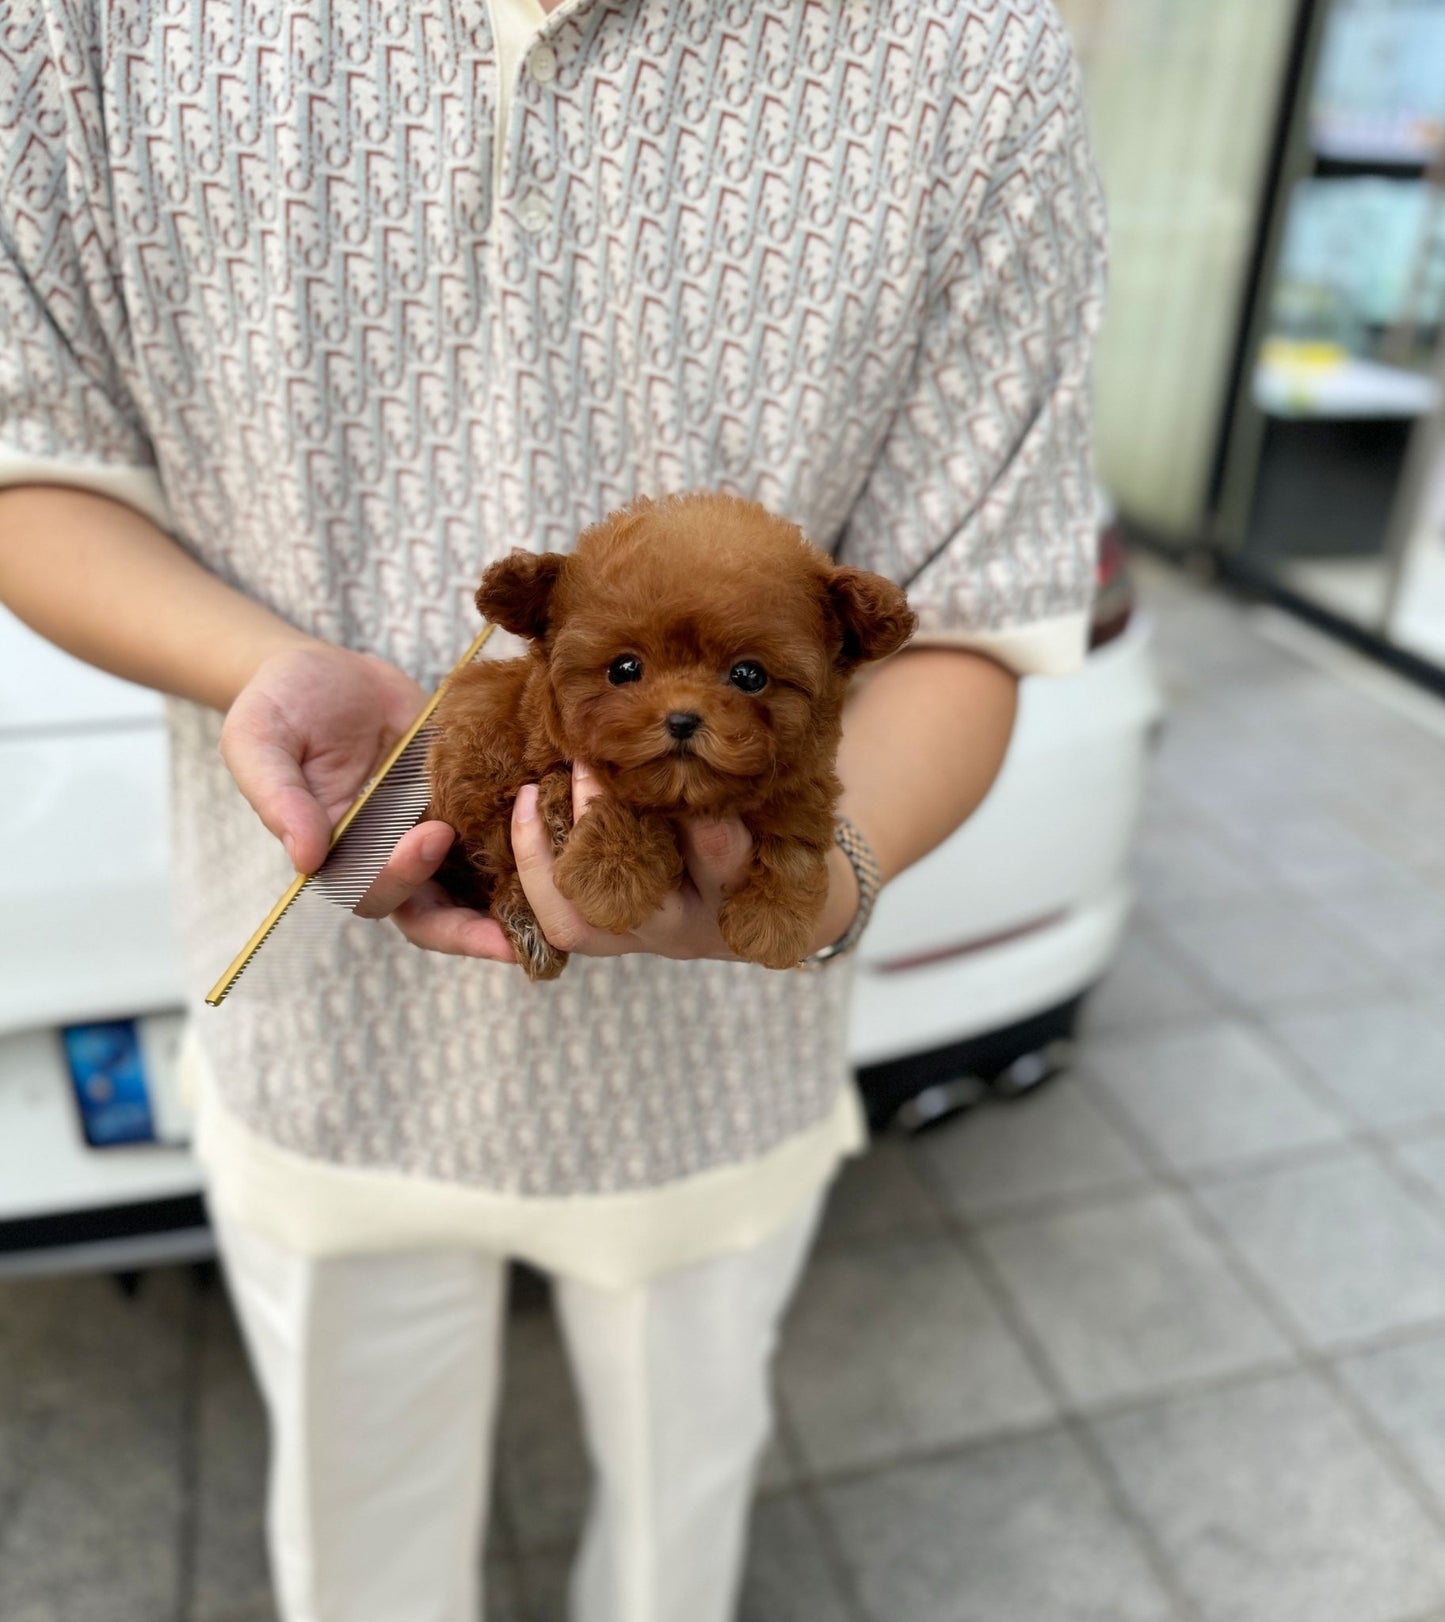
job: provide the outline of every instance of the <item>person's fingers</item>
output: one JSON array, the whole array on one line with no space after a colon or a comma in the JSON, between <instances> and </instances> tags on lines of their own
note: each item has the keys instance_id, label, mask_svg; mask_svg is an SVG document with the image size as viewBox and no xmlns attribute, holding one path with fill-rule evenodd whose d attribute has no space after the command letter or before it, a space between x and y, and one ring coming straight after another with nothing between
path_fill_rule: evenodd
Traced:
<instances>
[{"instance_id":1,"label":"person's fingers","mask_svg":"<svg viewBox=\"0 0 1445 1622\"><path fill-rule=\"evenodd\" d=\"M420 823L399 840L381 871L353 910L358 916L375 919L388 916L406 901L418 887L431 878L441 864L455 836L448 823L433 820Z\"/></svg>"},{"instance_id":2,"label":"person's fingers","mask_svg":"<svg viewBox=\"0 0 1445 1622\"><path fill-rule=\"evenodd\" d=\"M572 952L587 947L593 949L603 932L591 930L575 907L557 891L552 880L554 857L550 833L537 813L538 788L534 783L520 789L514 805L511 828L513 855L526 896L546 940L559 951Z\"/></svg>"},{"instance_id":3,"label":"person's fingers","mask_svg":"<svg viewBox=\"0 0 1445 1622\"><path fill-rule=\"evenodd\" d=\"M240 790L269 831L282 841L297 872L314 872L325 858L332 824L306 782L298 759L286 742L270 734L244 718L223 728L220 744L221 756Z\"/></svg>"},{"instance_id":4,"label":"person's fingers","mask_svg":"<svg viewBox=\"0 0 1445 1622\"><path fill-rule=\"evenodd\" d=\"M604 793L603 787L586 762L575 761L572 768L573 825L582 818L590 804Z\"/></svg>"},{"instance_id":5,"label":"person's fingers","mask_svg":"<svg viewBox=\"0 0 1445 1622\"><path fill-rule=\"evenodd\" d=\"M714 915L727 894L741 884L746 875L753 851L752 839L742 822L736 818L715 819L687 818L681 824L680 846L687 872L703 902Z\"/></svg>"},{"instance_id":6,"label":"person's fingers","mask_svg":"<svg viewBox=\"0 0 1445 1622\"><path fill-rule=\"evenodd\" d=\"M471 909L454 904L439 884L427 880L390 915L390 919L412 944L430 951L515 964L516 957L502 930L495 920Z\"/></svg>"}]
</instances>

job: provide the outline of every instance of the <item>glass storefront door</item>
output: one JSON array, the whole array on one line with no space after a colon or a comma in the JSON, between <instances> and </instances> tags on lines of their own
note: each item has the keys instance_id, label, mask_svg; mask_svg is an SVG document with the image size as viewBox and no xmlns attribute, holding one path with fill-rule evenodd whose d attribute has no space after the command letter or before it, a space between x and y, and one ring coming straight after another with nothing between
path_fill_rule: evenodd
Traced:
<instances>
[{"instance_id":1,"label":"glass storefront door","mask_svg":"<svg viewBox=\"0 0 1445 1622\"><path fill-rule=\"evenodd\" d=\"M1235 574L1364 637L1445 669L1445 357L1445 0L1057 0L1082 66L1112 226L1111 298L1096 365L1099 468L1127 522L1165 548L1206 548Z\"/></svg>"},{"instance_id":2,"label":"glass storefront door","mask_svg":"<svg viewBox=\"0 0 1445 1622\"><path fill-rule=\"evenodd\" d=\"M1441 456L1442 377L1439 355L1445 303L1445 0L1321 0L1307 52L1246 373L1231 432L1218 539L1247 573L1345 624L1445 669L1445 472Z\"/></svg>"}]
</instances>

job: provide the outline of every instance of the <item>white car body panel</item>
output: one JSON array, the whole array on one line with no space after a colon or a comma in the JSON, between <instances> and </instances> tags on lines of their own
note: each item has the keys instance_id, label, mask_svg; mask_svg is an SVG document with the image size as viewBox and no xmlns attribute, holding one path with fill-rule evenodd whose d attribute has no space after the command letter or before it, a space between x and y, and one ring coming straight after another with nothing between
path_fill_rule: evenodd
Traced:
<instances>
[{"instance_id":1,"label":"white car body panel","mask_svg":"<svg viewBox=\"0 0 1445 1622\"><path fill-rule=\"evenodd\" d=\"M1004 768L989 796L964 828L887 888L862 943L850 1046L856 1064L876 1063L986 1033L1063 1002L1099 979L1114 952L1128 908L1127 863L1143 791L1150 737L1163 709L1149 657L1149 622L1137 617L1122 636L1090 657L1084 669L1072 678L1029 678L1021 686L1019 719ZM1026 935L900 973L883 966L988 940L1050 918L1057 921Z\"/></svg>"},{"instance_id":2,"label":"white car body panel","mask_svg":"<svg viewBox=\"0 0 1445 1622\"><path fill-rule=\"evenodd\" d=\"M193 1195L200 1189L200 1171L187 1148L157 1145L92 1148L84 1140L58 1027L90 1020L166 1013L180 1004L180 967L171 914L163 700L69 658L0 609L0 942L0 1230L6 1223ZM0 1274L84 1266L124 1266L203 1253L210 1243L203 1229L152 1241L140 1237L33 1252L0 1251Z\"/></svg>"},{"instance_id":3,"label":"white car body panel","mask_svg":"<svg viewBox=\"0 0 1445 1622\"><path fill-rule=\"evenodd\" d=\"M165 1009L177 1002L180 968L171 917L165 784L167 743L159 718L147 724L80 729L22 740L0 736L0 871L0 905L4 916L5 970L0 979L0 1032Z\"/></svg>"}]
</instances>

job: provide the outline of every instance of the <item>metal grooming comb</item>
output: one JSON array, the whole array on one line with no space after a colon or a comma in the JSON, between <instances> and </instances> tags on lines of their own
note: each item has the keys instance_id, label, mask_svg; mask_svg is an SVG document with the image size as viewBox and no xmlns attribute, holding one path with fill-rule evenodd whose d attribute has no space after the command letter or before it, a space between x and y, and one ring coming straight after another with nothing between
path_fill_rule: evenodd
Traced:
<instances>
[{"instance_id":1,"label":"metal grooming comb","mask_svg":"<svg viewBox=\"0 0 1445 1622\"><path fill-rule=\"evenodd\" d=\"M208 1005L218 1007L279 926L305 913L312 897L351 912L378 875L398 840L418 822L431 794L426 768L427 751L435 733L429 721L454 674L476 659L495 627L487 624L438 687L333 829L327 854L315 873L297 875L205 998Z\"/></svg>"}]
</instances>

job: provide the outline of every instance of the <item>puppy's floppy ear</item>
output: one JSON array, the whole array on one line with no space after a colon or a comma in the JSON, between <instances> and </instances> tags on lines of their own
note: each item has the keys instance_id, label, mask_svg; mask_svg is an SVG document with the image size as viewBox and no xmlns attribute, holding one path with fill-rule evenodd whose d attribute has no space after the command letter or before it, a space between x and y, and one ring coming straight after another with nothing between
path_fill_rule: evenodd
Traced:
<instances>
[{"instance_id":1,"label":"puppy's floppy ear","mask_svg":"<svg viewBox=\"0 0 1445 1622\"><path fill-rule=\"evenodd\" d=\"M844 641L839 662L847 668L885 657L899 650L913 633L917 618L908 606L903 590L891 581L875 573L848 566L831 568L824 581L827 598L840 624Z\"/></svg>"},{"instance_id":2,"label":"puppy's floppy ear","mask_svg":"<svg viewBox=\"0 0 1445 1622\"><path fill-rule=\"evenodd\" d=\"M515 548L507 557L492 564L485 572L475 598L477 608L484 618L510 632L529 639L543 636L549 626L551 597L564 561L563 555L554 553L534 554Z\"/></svg>"}]
</instances>

